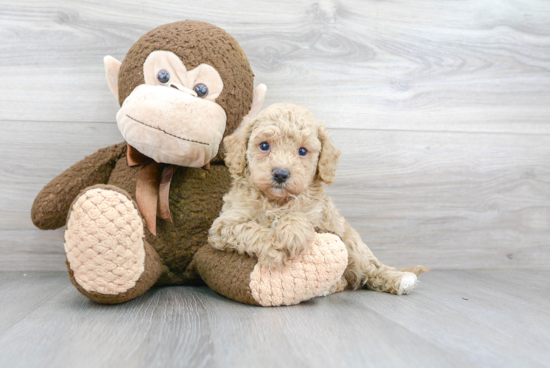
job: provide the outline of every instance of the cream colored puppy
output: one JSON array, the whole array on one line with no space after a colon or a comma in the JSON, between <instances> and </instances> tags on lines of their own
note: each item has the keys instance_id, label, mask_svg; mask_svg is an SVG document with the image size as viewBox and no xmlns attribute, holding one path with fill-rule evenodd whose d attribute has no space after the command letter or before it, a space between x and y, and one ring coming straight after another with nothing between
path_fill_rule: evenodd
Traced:
<instances>
[{"instance_id":1,"label":"cream colored puppy","mask_svg":"<svg viewBox=\"0 0 550 368\"><path fill-rule=\"evenodd\" d=\"M275 267L285 267L288 260L301 254L311 246L317 233L332 233L341 238L348 251L348 265L341 280L329 292L341 291L346 287L356 289L364 285L370 289L405 295L413 289L417 281L417 275L428 270L418 265L401 271L382 264L373 254L357 233L338 212L332 201L325 193L325 187L334 181L336 167L340 153L333 145L326 130L305 107L289 104L274 104L262 111L256 118L245 120L237 131L224 140L227 152L226 161L234 180L232 189L224 198L224 205L220 216L212 225L209 235L209 242L216 250L235 251L257 257L259 263Z\"/></svg>"}]
</instances>

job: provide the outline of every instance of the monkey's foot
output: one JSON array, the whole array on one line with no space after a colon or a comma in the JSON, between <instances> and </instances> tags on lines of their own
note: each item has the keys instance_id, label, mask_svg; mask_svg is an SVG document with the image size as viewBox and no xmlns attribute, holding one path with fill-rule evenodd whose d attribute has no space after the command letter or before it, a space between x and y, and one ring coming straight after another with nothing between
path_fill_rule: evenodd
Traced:
<instances>
[{"instance_id":1,"label":"monkey's foot","mask_svg":"<svg viewBox=\"0 0 550 368\"><path fill-rule=\"evenodd\" d=\"M306 252L291 260L284 266L280 268L273 268L257 263L251 275L250 287L253 298L262 306L274 306L298 304L303 301L308 300L329 290L334 285L339 283L348 263L348 255L345 245L337 235L328 234L317 234L313 244Z\"/></svg>"},{"instance_id":2,"label":"monkey's foot","mask_svg":"<svg viewBox=\"0 0 550 368\"><path fill-rule=\"evenodd\" d=\"M64 236L68 268L71 280L80 292L96 302L105 303L120 303L134 298L142 294L156 282L160 273L160 263L157 253L145 242L143 222L136 205L125 191L113 186L101 185L85 189L73 202Z\"/></svg>"},{"instance_id":3,"label":"monkey's foot","mask_svg":"<svg viewBox=\"0 0 550 368\"><path fill-rule=\"evenodd\" d=\"M301 255L291 260L281 268L273 269L259 263L256 258L243 254L218 250L209 245L205 245L198 250L193 261L202 279L216 292L229 298L246 304L266 306L276 306L297 304L315 297L335 286L336 290L345 287L342 277L348 263L348 254L344 243L337 236L330 234L317 234L313 245Z\"/></svg>"}]
</instances>

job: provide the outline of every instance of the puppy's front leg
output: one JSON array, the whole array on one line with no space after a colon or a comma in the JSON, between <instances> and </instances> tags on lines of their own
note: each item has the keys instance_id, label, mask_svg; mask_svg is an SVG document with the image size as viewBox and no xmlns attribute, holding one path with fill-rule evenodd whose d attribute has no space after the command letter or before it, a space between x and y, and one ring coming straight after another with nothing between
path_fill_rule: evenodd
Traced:
<instances>
[{"instance_id":1,"label":"puppy's front leg","mask_svg":"<svg viewBox=\"0 0 550 368\"><path fill-rule=\"evenodd\" d=\"M250 214L232 209L226 209L214 222L209 232L209 243L216 249L225 251L232 250L258 258L259 262L271 267L279 267L300 254L313 242L315 231L305 216L296 214L290 214L280 217L272 228L267 227L250 218Z\"/></svg>"},{"instance_id":2,"label":"puppy's front leg","mask_svg":"<svg viewBox=\"0 0 550 368\"><path fill-rule=\"evenodd\" d=\"M250 218L248 213L232 209L225 209L220 216L214 222L209 231L209 235L208 240L212 247L219 250L226 251L230 250L236 251L240 254L247 254L252 257L256 257L260 258L260 255L266 252L275 243L274 230L261 225L256 221Z\"/></svg>"},{"instance_id":3,"label":"puppy's front leg","mask_svg":"<svg viewBox=\"0 0 550 368\"><path fill-rule=\"evenodd\" d=\"M274 235L275 239L274 248L278 250L281 254L276 259L272 259L273 263L283 263L303 253L313 243L316 233L313 225L304 213L300 213L296 212L283 215L276 222L274 229Z\"/></svg>"}]
</instances>

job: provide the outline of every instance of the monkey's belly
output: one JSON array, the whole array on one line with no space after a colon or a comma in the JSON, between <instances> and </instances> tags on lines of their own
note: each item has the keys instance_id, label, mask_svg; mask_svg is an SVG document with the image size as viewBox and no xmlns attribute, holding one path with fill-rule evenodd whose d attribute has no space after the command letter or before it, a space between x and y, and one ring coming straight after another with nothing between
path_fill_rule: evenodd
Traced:
<instances>
[{"instance_id":1,"label":"monkey's belly","mask_svg":"<svg viewBox=\"0 0 550 368\"><path fill-rule=\"evenodd\" d=\"M198 282L198 275L188 267L198 249L207 243L208 231L214 220L219 216L223 203L223 195L229 191L231 183L229 171L223 164L212 164L210 170L178 167L170 185L170 207L173 224L157 217L157 235L155 236L146 229L146 239L158 253L164 265L163 271L158 284L171 285ZM110 177L109 184L115 185L128 192L135 199L137 177L139 168L127 166L125 156L118 161Z\"/></svg>"}]
</instances>

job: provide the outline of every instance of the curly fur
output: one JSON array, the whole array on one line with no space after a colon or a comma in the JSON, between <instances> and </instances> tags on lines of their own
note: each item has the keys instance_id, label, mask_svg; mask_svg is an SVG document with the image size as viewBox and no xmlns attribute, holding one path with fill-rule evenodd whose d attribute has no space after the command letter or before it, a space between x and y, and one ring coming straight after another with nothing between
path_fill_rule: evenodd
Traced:
<instances>
[{"instance_id":1,"label":"curly fur","mask_svg":"<svg viewBox=\"0 0 550 368\"><path fill-rule=\"evenodd\" d=\"M403 272L384 265L378 261L357 233L338 212L332 201L325 193L325 187L333 182L340 152L332 143L326 130L305 107L289 104L275 104L262 111L256 118L246 120L234 134L225 138L226 161L233 179L233 187L224 197L224 205L219 218L215 220L209 232L209 242L214 248L257 257L259 262L275 267L283 265L290 259L300 254L310 246L316 233L332 233L340 237L346 245L349 254L348 265L342 282L334 288L338 291L348 282L348 287L355 288L365 285L373 289L395 293L404 292L400 286L402 276L411 276L411 272ZM288 180L282 184L275 183L272 173L274 169L286 169L290 174ZM260 149L261 142L269 142L270 150L265 152ZM309 152L304 156L299 156L298 151L302 146ZM421 267L415 269L417 274L425 270Z\"/></svg>"}]
</instances>

